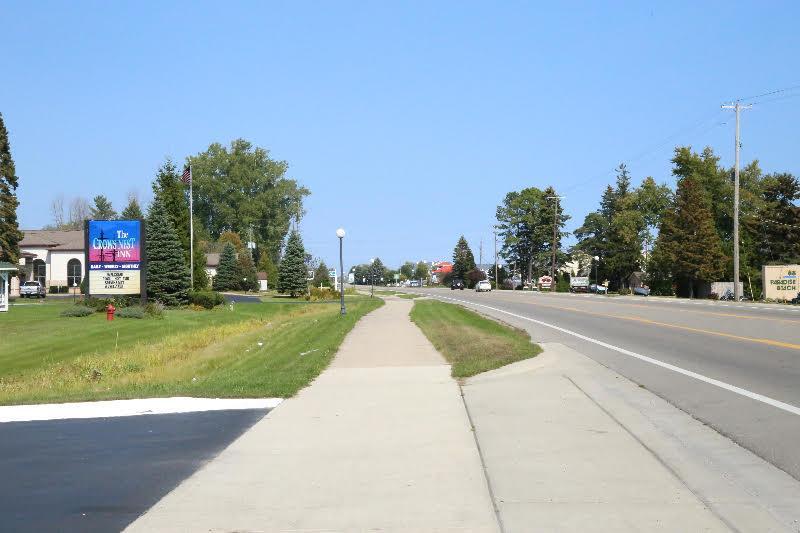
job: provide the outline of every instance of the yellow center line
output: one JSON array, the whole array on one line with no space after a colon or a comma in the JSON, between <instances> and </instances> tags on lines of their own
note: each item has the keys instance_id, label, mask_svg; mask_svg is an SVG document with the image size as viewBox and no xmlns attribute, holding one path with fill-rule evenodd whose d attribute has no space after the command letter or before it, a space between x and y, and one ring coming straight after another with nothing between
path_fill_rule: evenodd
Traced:
<instances>
[{"instance_id":1,"label":"yellow center line","mask_svg":"<svg viewBox=\"0 0 800 533\"><path fill-rule=\"evenodd\" d=\"M656 321L639 317L596 312L572 307L566 307L550 305L537 302L529 302L530 305L575 312L607 318L615 318L637 322L646 324L687 331L703 334L717 336L738 340L774 346L796 350L800 350L800 344L796 344L769 339L748 337L721 332Z\"/></svg>"}]
</instances>

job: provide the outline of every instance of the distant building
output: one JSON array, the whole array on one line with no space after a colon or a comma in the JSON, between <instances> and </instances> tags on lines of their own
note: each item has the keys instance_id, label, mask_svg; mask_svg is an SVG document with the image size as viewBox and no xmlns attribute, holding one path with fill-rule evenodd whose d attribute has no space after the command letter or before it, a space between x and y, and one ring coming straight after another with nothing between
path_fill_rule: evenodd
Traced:
<instances>
[{"instance_id":1,"label":"distant building","mask_svg":"<svg viewBox=\"0 0 800 533\"><path fill-rule=\"evenodd\" d=\"M84 232L80 230L23 230L23 239L19 242L20 250L20 256L18 277L12 278L11 291L12 296L18 296L20 279L24 281L38 281L46 287L56 286L63 287L74 287L80 285L86 273Z\"/></svg>"},{"instance_id":2,"label":"distant building","mask_svg":"<svg viewBox=\"0 0 800 533\"><path fill-rule=\"evenodd\" d=\"M216 276L221 254L219 253L205 253L206 263L205 270L209 278L209 280L214 278Z\"/></svg>"}]
</instances>

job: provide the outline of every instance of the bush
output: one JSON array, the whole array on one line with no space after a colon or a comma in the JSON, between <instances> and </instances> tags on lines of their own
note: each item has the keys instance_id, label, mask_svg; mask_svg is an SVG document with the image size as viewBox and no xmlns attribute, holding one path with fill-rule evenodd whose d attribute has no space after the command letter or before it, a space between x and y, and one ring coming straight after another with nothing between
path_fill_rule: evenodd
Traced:
<instances>
[{"instance_id":1,"label":"bush","mask_svg":"<svg viewBox=\"0 0 800 533\"><path fill-rule=\"evenodd\" d=\"M306 296L306 300L311 301L315 301L334 300L340 298L339 292L327 287L320 288L318 287L312 287L309 294Z\"/></svg>"},{"instance_id":2,"label":"bush","mask_svg":"<svg viewBox=\"0 0 800 533\"><path fill-rule=\"evenodd\" d=\"M156 318L163 318L163 315L165 306L161 302L155 301L149 301L144 307L145 313L149 316Z\"/></svg>"},{"instance_id":3,"label":"bush","mask_svg":"<svg viewBox=\"0 0 800 533\"><path fill-rule=\"evenodd\" d=\"M89 297L84 299L84 305L94 309L97 312L105 312L106 308L109 304L113 305L116 309L121 309L126 307L139 305L139 297L127 297L121 296L119 297L107 298Z\"/></svg>"},{"instance_id":4,"label":"bush","mask_svg":"<svg viewBox=\"0 0 800 533\"><path fill-rule=\"evenodd\" d=\"M215 291L190 291L189 296L189 300L190 304L200 306L206 309L211 309L219 305L223 305L225 302L223 295Z\"/></svg>"},{"instance_id":5,"label":"bush","mask_svg":"<svg viewBox=\"0 0 800 533\"><path fill-rule=\"evenodd\" d=\"M57 294L59 291L59 287L57 286L51 285L50 287L49 285L48 292L50 294Z\"/></svg>"},{"instance_id":6,"label":"bush","mask_svg":"<svg viewBox=\"0 0 800 533\"><path fill-rule=\"evenodd\" d=\"M115 316L119 318L129 318L140 319L144 318L145 314L144 308L140 307L124 307L115 313Z\"/></svg>"},{"instance_id":7,"label":"bush","mask_svg":"<svg viewBox=\"0 0 800 533\"><path fill-rule=\"evenodd\" d=\"M94 309L90 308L83 305L76 305L61 312L61 317L83 317L88 316L94 314Z\"/></svg>"}]
</instances>

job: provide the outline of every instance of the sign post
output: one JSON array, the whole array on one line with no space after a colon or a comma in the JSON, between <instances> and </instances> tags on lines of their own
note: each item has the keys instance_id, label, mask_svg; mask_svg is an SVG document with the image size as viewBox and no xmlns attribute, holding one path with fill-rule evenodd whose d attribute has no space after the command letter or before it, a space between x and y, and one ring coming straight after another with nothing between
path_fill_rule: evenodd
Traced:
<instances>
[{"instance_id":1,"label":"sign post","mask_svg":"<svg viewBox=\"0 0 800 533\"><path fill-rule=\"evenodd\" d=\"M140 220L88 220L85 224L85 243L87 271L87 296L112 296L139 295L142 301L146 301L146 286L144 246L145 240L144 223Z\"/></svg>"}]
</instances>

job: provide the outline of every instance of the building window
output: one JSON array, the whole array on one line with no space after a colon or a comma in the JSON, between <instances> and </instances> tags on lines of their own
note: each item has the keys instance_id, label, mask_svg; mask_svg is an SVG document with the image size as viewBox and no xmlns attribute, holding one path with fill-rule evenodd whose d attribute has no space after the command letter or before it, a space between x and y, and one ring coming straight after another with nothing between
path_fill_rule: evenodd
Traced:
<instances>
[{"instance_id":1,"label":"building window","mask_svg":"<svg viewBox=\"0 0 800 533\"><path fill-rule=\"evenodd\" d=\"M67 267L67 283L69 287L80 286L81 282L82 274L81 262L77 259L73 259L68 260Z\"/></svg>"},{"instance_id":2,"label":"building window","mask_svg":"<svg viewBox=\"0 0 800 533\"><path fill-rule=\"evenodd\" d=\"M46 286L46 265L44 261L40 259L35 259L33 262L33 281L38 281L42 286Z\"/></svg>"}]
</instances>

